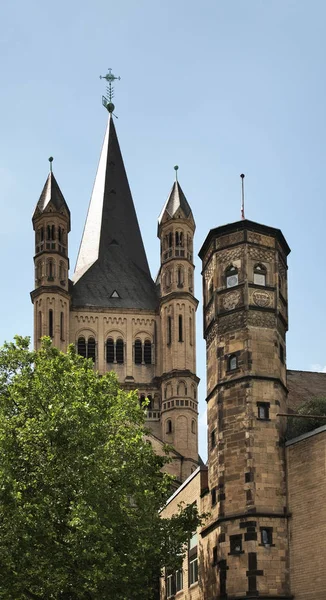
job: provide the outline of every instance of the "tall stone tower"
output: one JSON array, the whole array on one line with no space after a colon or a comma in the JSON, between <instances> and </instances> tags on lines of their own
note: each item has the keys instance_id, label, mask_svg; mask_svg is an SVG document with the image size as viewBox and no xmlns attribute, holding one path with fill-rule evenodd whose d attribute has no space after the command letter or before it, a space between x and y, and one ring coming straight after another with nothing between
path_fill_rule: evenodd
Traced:
<instances>
[{"instance_id":1,"label":"tall stone tower","mask_svg":"<svg viewBox=\"0 0 326 600\"><path fill-rule=\"evenodd\" d=\"M55 346L62 350L66 350L69 340L69 320L70 298L68 287L68 272L69 268L68 247L68 235L70 231L70 212L51 169L34 212L32 219L35 236L35 254L34 258L35 274L35 288L31 295L34 306L34 346L38 349L41 336L46 335L51 337Z\"/></svg>"},{"instance_id":2,"label":"tall stone tower","mask_svg":"<svg viewBox=\"0 0 326 600\"><path fill-rule=\"evenodd\" d=\"M287 398L285 358L286 354L287 308L287 256L290 250L280 230L244 220L209 231L200 253L203 269L204 315L204 335L207 346L207 380L209 479L210 496L206 496L206 509L211 512L210 518L202 533L203 551L215 562L216 569L205 569L204 598L289 598L287 518L287 506L283 438L285 431L285 420L277 414L286 412Z\"/></svg>"},{"instance_id":3,"label":"tall stone tower","mask_svg":"<svg viewBox=\"0 0 326 600\"><path fill-rule=\"evenodd\" d=\"M162 432L164 441L171 444L183 457L183 478L187 477L198 464L198 411L197 388L199 380L196 375L196 357L195 318L198 302L194 296L193 238L195 229L195 224L191 209L179 184L176 180L159 218L158 229L161 251L160 250L161 263L159 275L160 289L160 322L162 346L161 361Z\"/></svg>"},{"instance_id":4,"label":"tall stone tower","mask_svg":"<svg viewBox=\"0 0 326 600\"><path fill-rule=\"evenodd\" d=\"M176 477L176 487L198 466L197 427L197 385L195 353L195 315L197 301L194 297L193 237L195 225L190 207L178 183L175 183L159 219L159 236L161 240L161 265L158 283L152 279L114 122L111 85L116 78L110 71L105 78L108 83L107 98L103 96L103 103L109 114L98 166L74 273L68 281L68 234L70 230L70 212L51 170L33 215L33 225L35 232L35 288L31 295L34 306L34 341L37 349L42 335L50 335L56 347L65 351L69 343L74 344L78 353L94 362L94 368L102 375L109 371L115 372L121 386L127 390L137 390L140 402L146 407L146 423L151 433L151 442L156 452L164 454L166 441L174 448L167 470Z\"/></svg>"}]
</instances>

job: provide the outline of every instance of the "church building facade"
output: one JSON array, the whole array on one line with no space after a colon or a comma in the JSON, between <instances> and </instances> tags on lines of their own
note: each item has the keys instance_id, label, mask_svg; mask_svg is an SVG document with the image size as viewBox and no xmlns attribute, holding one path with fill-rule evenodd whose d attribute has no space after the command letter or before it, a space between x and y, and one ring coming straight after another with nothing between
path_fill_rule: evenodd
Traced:
<instances>
[{"instance_id":1,"label":"church building facade","mask_svg":"<svg viewBox=\"0 0 326 600\"><path fill-rule=\"evenodd\" d=\"M194 295L193 239L195 224L191 209L177 179L160 214L158 225L158 236L160 240L160 269L156 282L152 280L114 124L112 114L109 110L108 122L74 274L69 280L69 253L70 211L51 169L33 215L33 226L35 233L35 287L31 295L34 308L34 345L38 349L42 335L50 335L56 347L65 351L68 344L73 343L80 355L93 359L95 368L101 373L114 370L122 386L127 390L138 390L140 401L147 399L147 424L153 435L152 444L157 452L167 443L173 446L172 461L168 469L176 478L177 485L181 483L198 467L198 403L197 394L195 317L198 302Z\"/></svg>"},{"instance_id":2,"label":"church building facade","mask_svg":"<svg viewBox=\"0 0 326 600\"><path fill-rule=\"evenodd\" d=\"M195 319L198 302L194 294L194 216L177 178L159 217L160 267L156 282L151 277L112 115L114 106L108 101L108 122L75 270L69 279L69 253L70 211L51 169L33 215L35 238L35 287L31 294L34 310L34 345L38 349L42 335L50 335L55 346L64 351L71 342L79 354L93 360L95 368L102 374L114 370L123 389L138 391L140 401L147 399L146 416L154 450L161 453L166 442L173 449L168 469L175 477L176 489L163 511L164 516L173 516L180 502L197 503L199 511L209 516L190 540L182 570L162 576L161 600L238 600L257 597L266 600L324 600L326 593L325 560L326 426L293 440L285 441L287 414L296 410L299 397L326 395L326 374L286 371L286 334L288 326L287 259L290 249L281 231L246 219L210 230L201 249L203 285L203 318L207 365L207 398L208 463L204 466L198 457L198 411Z\"/></svg>"}]
</instances>

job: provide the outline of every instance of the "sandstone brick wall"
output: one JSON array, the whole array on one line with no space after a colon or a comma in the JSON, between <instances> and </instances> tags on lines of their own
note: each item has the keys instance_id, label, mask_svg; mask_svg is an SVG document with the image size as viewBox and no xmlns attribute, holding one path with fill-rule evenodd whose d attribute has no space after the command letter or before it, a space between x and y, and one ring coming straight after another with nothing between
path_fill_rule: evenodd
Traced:
<instances>
[{"instance_id":1,"label":"sandstone brick wall","mask_svg":"<svg viewBox=\"0 0 326 600\"><path fill-rule=\"evenodd\" d=\"M191 504L196 502L200 511L200 497L203 489L207 488L207 468L203 466L197 469L184 483L172 497L162 512L162 517L169 518L178 511L178 506L182 501L186 504ZM201 600L203 597L203 592L201 588L202 574L203 565L202 546L198 528L198 545L197 549L199 569L199 581L189 586L188 559L188 553L183 562L183 589L175 594L175 600ZM165 576L161 576L161 600L166 600L166 595Z\"/></svg>"},{"instance_id":2,"label":"sandstone brick wall","mask_svg":"<svg viewBox=\"0 0 326 600\"><path fill-rule=\"evenodd\" d=\"M292 514L290 521L290 565L291 591L294 595L296 600L325 600L326 596L326 426L316 429L312 435L307 434L287 443L287 476L289 509Z\"/></svg>"}]
</instances>

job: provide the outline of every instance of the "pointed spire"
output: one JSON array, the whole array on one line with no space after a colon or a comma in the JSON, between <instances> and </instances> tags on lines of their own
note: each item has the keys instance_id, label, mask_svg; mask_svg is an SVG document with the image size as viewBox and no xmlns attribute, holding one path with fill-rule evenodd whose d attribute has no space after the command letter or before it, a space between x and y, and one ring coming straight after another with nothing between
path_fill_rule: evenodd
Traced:
<instances>
[{"instance_id":1,"label":"pointed spire","mask_svg":"<svg viewBox=\"0 0 326 600\"><path fill-rule=\"evenodd\" d=\"M176 171L176 179L173 185L169 196L162 210L158 219L158 224L160 225L165 214L170 218L173 218L177 211L181 209L184 214L185 218L189 218L192 213L190 206L185 196L177 179L177 171L178 167L174 167Z\"/></svg>"},{"instance_id":2,"label":"pointed spire","mask_svg":"<svg viewBox=\"0 0 326 600\"><path fill-rule=\"evenodd\" d=\"M73 301L75 305L138 307L153 307L157 302L155 288L150 273L135 209L128 182L112 116L110 113L85 225L73 279L74 284Z\"/></svg>"},{"instance_id":3,"label":"pointed spire","mask_svg":"<svg viewBox=\"0 0 326 600\"><path fill-rule=\"evenodd\" d=\"M49 158L50 164L50 171L37 204L33 215L33 219L49 209L50 205L56 212L67 212L69 220L69 230L70 228L70 211L58 184L52 171L52 163L53 157L51 161Z\"/></svg>"}]
</instances>

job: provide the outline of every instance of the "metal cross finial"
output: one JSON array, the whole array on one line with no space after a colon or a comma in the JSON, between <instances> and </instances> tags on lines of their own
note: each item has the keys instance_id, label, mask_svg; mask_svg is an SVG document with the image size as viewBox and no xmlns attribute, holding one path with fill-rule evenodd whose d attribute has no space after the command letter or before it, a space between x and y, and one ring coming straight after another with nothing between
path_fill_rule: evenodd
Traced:
<instances>
[{"instance_id":1,"label":"metal cross finial","mask_svg":"<svg viewBox=\"0 0 326 600\"><path fill-rule=\"evenodd\" d=\"M114 91L113 84L114 80L120 80L121 78L114 75L111 68L110 69L109 67L108 72L105 76L100 76L100 79L104 79L107 81L106 96L102 96L102 102L103 106L105 106L110 113L113 113L114 109L115 108L113 103L112 100L114 96Z\"/></svg>"}]
</instances>

